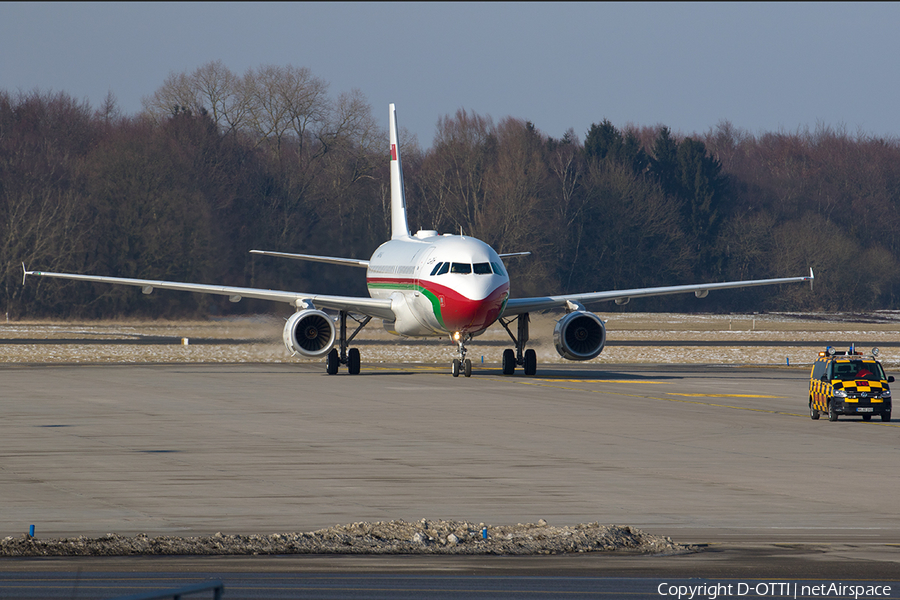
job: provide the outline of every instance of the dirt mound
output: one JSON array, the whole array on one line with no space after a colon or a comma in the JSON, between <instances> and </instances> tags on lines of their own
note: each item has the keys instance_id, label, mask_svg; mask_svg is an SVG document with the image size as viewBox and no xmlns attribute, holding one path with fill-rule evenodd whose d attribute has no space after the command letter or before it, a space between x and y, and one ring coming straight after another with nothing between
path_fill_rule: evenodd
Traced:
<instances>
[{"instance_id":1,"label":"dirt mound","mask_svg":"<svg viewBox=\"0 0 900 600\"><path fill-rule=\"evenodd\" d=\"M305 533L279 533L268 535L224 535L220 533L211 536L185 537L164 536L150 537L144 534L128 537L111 534L98 538L84 537L46 540L26 537L0 539L0 557L71 556L184 555L366 554L538 555L595 552L625 552L635 554L674 554L694 551L693 547L677 544L667 537L652 536L633 528L594 523L560 527L549 526L543 519L536 524L520 524L512 526L490 526L457 521L429 521L424 519L413 523L403 521L361 522Z\"/></svg>"}]
</instances>

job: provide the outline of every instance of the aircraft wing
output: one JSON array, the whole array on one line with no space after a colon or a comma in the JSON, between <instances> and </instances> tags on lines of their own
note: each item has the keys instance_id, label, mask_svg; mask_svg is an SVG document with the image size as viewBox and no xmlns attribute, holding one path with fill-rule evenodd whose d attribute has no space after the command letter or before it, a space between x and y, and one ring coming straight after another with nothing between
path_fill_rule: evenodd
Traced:
<instances>
[{"instance_id":1,"label":"aircraft wing","mask_svg":"<svg viewBox=\"0 0 900 600\"><path fill-rule=\"evenodd\" d=\"M249 252L254 254L278 257L319 262L349 266L364 267L368 267L370 261L366 260L341 258L313 255L299 254L257 250L250 250Z\"/></svg>"},{"instance_id":2,"label":"aircraft wing","mask_svg":"<svg viewBox=\"0 0 900 600\"><path fill-rule=\"evenodd\" d=\"M728 289L802 282L813 282L814 278L812 268L808 276L772 279L739 281L716 283L619 290L540 297L508 299L502 316L507 316L562 307L584 305L613 300L623 305L633 298L665 295L692 292L699 298L705 297L712 290Z\"/></svg>"},{"instance_id":3,"label":"aircraft wing","mask_svg":"<svg viewBox=\"0 0 900 600\"><path fill-rule=\"evenodd\" d=\"M128 285L142 288L143 293L148 294L157 288L228 296L233 303L243 298L262 299L288 303L296 307L302 307L306 304L311 304L319 309L343 310L379 318L391 320L395 319L390 299L377 299L366 297L336 296L230 286L225 286L103 276L33 271L25 271L25 276L31 275L81 281Z\"/></svg>"}]
</instances>

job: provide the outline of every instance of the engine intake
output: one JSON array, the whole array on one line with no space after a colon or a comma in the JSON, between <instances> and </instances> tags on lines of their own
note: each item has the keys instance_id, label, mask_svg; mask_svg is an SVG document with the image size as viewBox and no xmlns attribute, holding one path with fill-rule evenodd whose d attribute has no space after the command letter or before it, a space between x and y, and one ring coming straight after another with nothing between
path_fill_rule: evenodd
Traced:
<instances>
[{"instance_id":1,"label":"engine intake","mask_svg":"<svg viewBox=\"0 0 900 600\"><path fill-rule=\"evenodd\" d=\"M599 355L605 346L606 334L604 323L597 315L586 311L575 311L568 314L557 323L554 329L554 340L557 352L565 359L579 361L590 360Z\"/></svg>"},{"instance_id":2,"label":"engine intake","mask_svg":"<svg viewBox=\"0 0 900 600\"><path fill-rule=\"evenodd\" d=\"M314 358L326 355L334 345L336 336L334 322L327 314L319 310L307 309L295 313L287 320L283 332L283 340L286 347L292 354L299 354L305 357Z\"/></svg>"}]
</instances>

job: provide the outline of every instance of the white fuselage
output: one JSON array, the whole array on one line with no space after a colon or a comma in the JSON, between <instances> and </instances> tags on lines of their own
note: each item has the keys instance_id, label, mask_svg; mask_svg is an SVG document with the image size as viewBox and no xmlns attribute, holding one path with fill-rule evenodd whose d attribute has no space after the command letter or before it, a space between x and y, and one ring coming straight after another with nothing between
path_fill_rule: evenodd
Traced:
<instances>
[{"instance_id":1,"label":"white fuselage","mask_svg":"<svg viewBox=\"0 0 900 600\"><path fill-rule=\"evenodd\" d=\"M367 273L367 287L372 298L391 299L395 320L383 323L386 329L395 334L409 336L444 336L455 333L477 335L498 319L509 296L509 279L500 257L490 246L474 238L456 235L439 235L433 231L420 231L416 235L391 240L378 247L369 261Z\"/></svg>"}]
</instances>

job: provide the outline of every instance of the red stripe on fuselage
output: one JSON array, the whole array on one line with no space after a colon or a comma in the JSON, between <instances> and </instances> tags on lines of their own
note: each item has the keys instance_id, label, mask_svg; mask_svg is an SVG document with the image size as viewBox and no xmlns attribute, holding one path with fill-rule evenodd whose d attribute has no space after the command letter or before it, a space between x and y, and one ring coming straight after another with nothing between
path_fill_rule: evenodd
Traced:
<instances>
[{"instance_id":1,"label":"red stripe on fuselage","mask_svg":"<svg viewBox=\"0 0 900 600\"><path fill-rule=\"evenodd\" d=\"M504 303L508 296L509 286L508 282L501 284L483 299L470 299L452 288L431 282L411 279L379 278L369 278L366 283L379 284L394 284L400 287L417 286L424 289L425 293L435 297L438 301L440 313L439 317L448 332L458 332L466 333L484 330L497 320Z\"/></svg>"}]
</instances>

